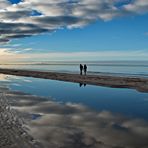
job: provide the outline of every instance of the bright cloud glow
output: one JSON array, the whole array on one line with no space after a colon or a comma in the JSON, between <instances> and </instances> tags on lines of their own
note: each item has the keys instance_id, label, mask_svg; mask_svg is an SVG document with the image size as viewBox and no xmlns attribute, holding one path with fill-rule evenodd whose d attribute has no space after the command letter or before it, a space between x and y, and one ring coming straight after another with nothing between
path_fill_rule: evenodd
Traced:
<instances>
[{"instance_id":1,"label":"bright cloud glow","mask_svg":"<svg viewBox=\"0 0 148 148\"><path fill-rule=\"evenodd\" d=\"M0 48L0 64L8 63L17 62L21 60L24 60L22 59L27 57L25 56L20 54L16 54L16 53L10 51L10 49L6 48Z\"/></svg>"},{"instance_id":2,"label":"bright cloud glow","mask_svg":"<svg viewBox=\"0 0 148 148\"><path fill-rule=\"evenodd\" d=\"M67 61L73 60L80 61L87 61L92 60L96 61L105 60L136 60L134 59L141 60L147 60L148 54L147 50L138 50L136 51L109 51L85 52L51 52L47 53L33 54L27 55L26 53L26 57L27 59L32 58L37 61L38 60L40 59L42 61L58 60ZM44 58L44 59L42 58L43 56Z\"/></svg>"},{"instance_id":3,"label":"bright cloud glow","mask_svg":"<svg viewBox=\"0 0 148 148\"><path fill-rule=\"evenodd\" d=\"M120 51L109 51L91 52L54 52L42 53L38 53L22 54L18 52L14 53L10 52L9 49L1 49L0 52L1 63L6 63L25 62L30 62L35 61L33 62L38 62L45 61L43 62L50 61L92 61L117 60L136 60L134 59L141 60L147 60L148 54L147 50L129 51L124 51L126 52ZM30 49L23 49L27 51L32 50Z\"/></svg>"}]
</instances>

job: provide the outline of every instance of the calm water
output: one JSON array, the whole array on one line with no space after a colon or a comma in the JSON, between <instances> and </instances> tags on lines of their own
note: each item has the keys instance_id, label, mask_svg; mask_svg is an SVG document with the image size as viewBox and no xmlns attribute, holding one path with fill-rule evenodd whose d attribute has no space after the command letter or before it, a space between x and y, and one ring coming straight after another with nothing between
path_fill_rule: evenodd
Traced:
<instances>
[{"instance_id":1,"label":"calm water","mask_svg":"<svg viewBox=\"0 0 148 148\"><path fill-rule=\"evenodd\" d=\"M126 61L122 62L121 61L117 61L111 62L113 61L107 62L82 62L82 64L86 63L88 67L88 73L91 74L100 74L104 73L106 74L123 75L121 76L127 75L131 75L143 77L148 77L148 61L141 62L143 61L137 62L136 61L130 62ZM79 63L81 62L61 62L53 63L55 62L50 63L46 62L48 63L44 63L29 65L0 65L0 68L7 68L26 69L37 70L48 71L67 72L75 73L79 73Z\"/></svg>"},{"instance_id":2,"label":"calm water","mask_svg":"<svg viewBox=\"0 0 148 148\"><path fill-rule=\"evenodd\" d=\"M113 112L121 113L127 115L125 116L137 117L141 118L148 119L148 93L144 93L136 91L137 90L119 88L99 87L100 86L86 85L86 86L75 83L64 82L52 80L40 79L34 78L18 77L12 76L7 78L8 81L9 79L9 86L11 90L15 90L27 93L34 95L48 97L52 98L54 101L64 103L78 103L83 104L97 111L106 110Z\"/></svg>"},{"instance_id":3,"label":"calm water","mask_svg":"<svg viewBox=\"0 0 148 148\"><path fill-rule=\"evenodd\" d=\"M28 112L28 115L32 117L28 119L31 130L31 134L43 142L45 147L66 148L113 148L118 147L125 148L123 147L132 148L146 148L148 144L147 140L148 136L148 93L139 92L135 90L129 89L124 89L103 87L87 85L86 86L75 83L57 81L22 77L9 76L1 75L1 85L6 85L12 90L24 92L28 94L39 96L43 96L47 98L47 100L41 101L36 103L35 100L31 100L31 96L29 101L32 105L30 106L25 103L21 106L23 111ZM28 100L23 100L23 98L20 98L20 102L25 102Z\"/></svg>"}]
</instances>

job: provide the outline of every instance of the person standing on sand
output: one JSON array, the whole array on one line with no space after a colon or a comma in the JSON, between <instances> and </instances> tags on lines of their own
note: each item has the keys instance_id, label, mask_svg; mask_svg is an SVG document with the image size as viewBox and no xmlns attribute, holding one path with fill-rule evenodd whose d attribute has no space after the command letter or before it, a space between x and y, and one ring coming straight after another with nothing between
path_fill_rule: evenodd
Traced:
<instances>
[{"instance_id":1,"label":"person standing on sand","mask_svg":"<svg viewBox=\"0 0 148 148\"><path fill-rule=\"evenodd\" d=\"M87 67L85 63L84 68L84 73L86 76L87 71Z\"/></svg>"},{"instance_id":2,"label":"person standing on sand","mask_svg":"<svg viewBox=\"0 0 148 148\"><path fill-rule=\"evenodd\" d=\"M84 65L80 64L80 75L82 75L83 67L83 66Z\"/></svg>"}]
</instances>

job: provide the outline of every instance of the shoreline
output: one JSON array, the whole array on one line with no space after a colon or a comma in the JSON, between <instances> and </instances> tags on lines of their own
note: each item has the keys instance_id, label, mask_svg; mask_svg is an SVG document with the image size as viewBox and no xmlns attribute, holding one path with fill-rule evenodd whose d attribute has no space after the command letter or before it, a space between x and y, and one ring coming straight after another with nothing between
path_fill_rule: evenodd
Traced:
<instances>
[{"instance_id":1,"label":"shoreline","mask_svg":"<svg viewBox=\"0 0 148 148\"><path fill-rule=\"evenodd\" d=\"M3 74L13 75L17 76L21 76L30 77L47 79L54 80L65 81L69 82L85 84L92 85L109 87L116 88L125 88L136 89L137 91L144 92L148 92L148 78L130 77L104 75L88 75L72 74L56 72L47 72L31 70L10 69L9 69L0 69L0 73Z\"/></svg>"}]
</instances>

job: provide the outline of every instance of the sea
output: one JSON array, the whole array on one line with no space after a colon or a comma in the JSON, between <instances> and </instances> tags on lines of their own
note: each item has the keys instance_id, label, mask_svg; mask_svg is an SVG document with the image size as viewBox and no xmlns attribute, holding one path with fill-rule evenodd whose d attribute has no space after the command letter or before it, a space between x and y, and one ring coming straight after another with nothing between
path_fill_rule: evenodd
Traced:
<instances>
[{"instance_id":1,"label":"sea","mask_svg":"<svg viewBox=\"0 0 148 148\"><path fill-rule=\"evenodd\" d=\"M52 61L48 62L32 62L16 64L2 64L1 63L0 68L4 68L23 69L33 70L44 71L61 72L68 73L79 73L79 64L86 64L88 68L88 74L103 75L101 74L110 75L131 76L146 77L148 77L148 61Z\"/></svg>"},{"instance_id":2,"label":"sea","mask_svg":"<svg viewBox=\"0 0 148 148\"><path fill-rule=\"evenodd\" d=\"M47 148L51 147L58 148L148 148L148 92L141 92L135 89L121 88L116 88L97 86L51 80L27 77L20 77L0 74L0 88L4 87L1 91L6 87L11 92L8 96L13 97L17 94L22 94L26 97L21 96L17 97L17 103L12 103L12 108L22 113L26 120L27 132L43 144L43 147ZM98 75L100 74L126 76L143 77L148 77L148 62L144 61L138 62L121 61L115 62L111 61L105 62L88 62L53 62L39 63L17 64L1 65L1 68L15 68L32 70L61 72L72 73L79 73L79 63L87 64L88 68L88 74L94 74ZM41 97L41 100L36 98ZM15 94L11 93L15 92Z\"/></svg>"}]
</instances>

